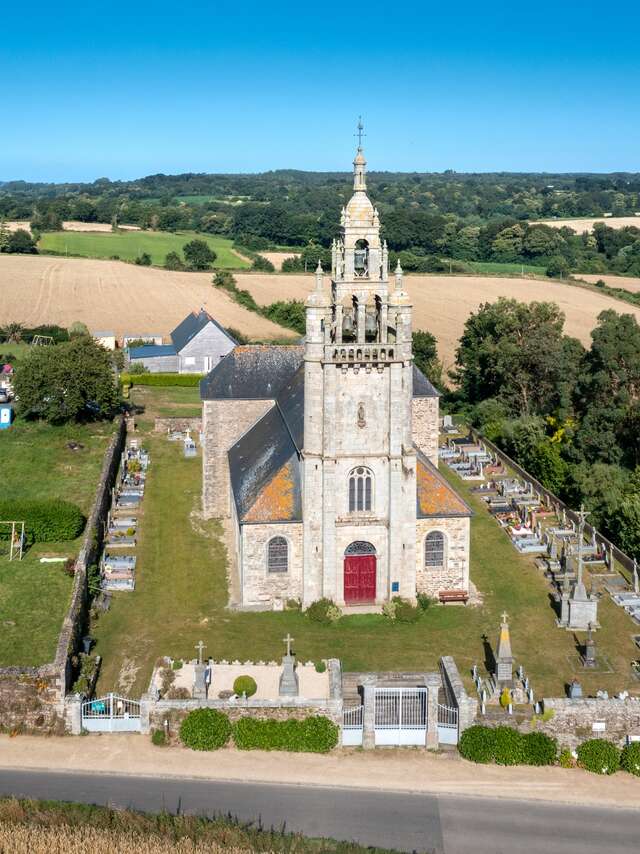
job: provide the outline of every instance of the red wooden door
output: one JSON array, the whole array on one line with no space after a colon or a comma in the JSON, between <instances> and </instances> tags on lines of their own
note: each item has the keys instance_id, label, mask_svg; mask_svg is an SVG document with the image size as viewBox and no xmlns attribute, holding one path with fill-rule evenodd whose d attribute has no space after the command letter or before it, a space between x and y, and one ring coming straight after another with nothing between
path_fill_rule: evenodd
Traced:
<instances>
[{"instance_id":1,"label":"red wooden door","mask_svg":"<svg viewBox=\"0 0 640 854\"><path fill-rule=\"evenodd\" d=\"M344 598L346 604L361 603L375 603L376 589L376 555L351 555L344 558Z\"/></svg>"}]
</instances>

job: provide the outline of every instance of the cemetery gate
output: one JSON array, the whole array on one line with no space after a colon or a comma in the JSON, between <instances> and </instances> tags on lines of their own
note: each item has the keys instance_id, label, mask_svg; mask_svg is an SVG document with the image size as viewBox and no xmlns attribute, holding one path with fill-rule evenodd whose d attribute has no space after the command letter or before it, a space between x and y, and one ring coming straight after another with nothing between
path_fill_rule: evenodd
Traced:
<instances>
[{"instance_id":1,"label":"cemetery gate","mask_svg":"<svg viewBox=\"0 0 640 854\"><path fill-rule=\"evenodd\" d=\"M349 709L344 709L343 714L342 741L343 746L362 746L363 742L363 730L364 706L360 705Z\"/></svg>"},{"instance_id":2,"label":"cemetery gate","mask_svg":"<svg viewBox=\"0 0 640 854\"><path fill-rule=\"evenodd\" d=\"M374 730L375 745L405 745L426 746L427 712L427 691L425 687L405 688L375 688Z\"/></svg>"},{"instance_id":3,"label":"cemetery gate","mask_svg":"<svg viewBox=\"0 0 640 854\"><path fill-rule=\"evenodd\" d=\"M449 744L454 745L458 743L459 732L458 725L458 709L454 707L438 704L438 719L437 723L438 735L438 740L440 744Z\"/></svg>"},{"instance_id":4,"label":"cemetery gate","mask_svg":"<svg viewBox=\"0 0 640 854\"><path fill-rule=\"evenodd\" d=\"M81 708L82 724L83 729L90 732L140 732L140 702L111 693L101 698L84 701Z\"/></svg>"}]
</instances>

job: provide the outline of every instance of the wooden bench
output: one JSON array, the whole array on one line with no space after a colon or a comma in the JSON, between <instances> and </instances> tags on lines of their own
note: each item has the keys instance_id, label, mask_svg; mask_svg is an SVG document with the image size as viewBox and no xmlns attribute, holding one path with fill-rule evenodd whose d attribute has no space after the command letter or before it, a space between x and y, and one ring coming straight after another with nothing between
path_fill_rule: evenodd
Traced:
<instances>
[{"instance_id":1,"label":"wooden bench","mask_svg":"<svg viewBox=\"0 0 640 854\"><path fill-rule=\"evenodd\" d=\"M461 602L464 604L468 601L469 595L467 591L463 590L445 590L439 592L439 601L443 604L455 602Z\"/></svg>"}]
</instances>

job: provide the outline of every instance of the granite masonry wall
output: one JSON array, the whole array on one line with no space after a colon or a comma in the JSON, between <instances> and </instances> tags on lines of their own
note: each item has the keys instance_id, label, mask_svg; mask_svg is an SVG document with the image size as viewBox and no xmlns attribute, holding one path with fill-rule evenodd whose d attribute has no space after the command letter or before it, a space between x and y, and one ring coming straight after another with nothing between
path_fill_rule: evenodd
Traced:
<instances>
[{"instance_id":1,"label":"granite masonry wall","mask_svg":"<svg viewBox=\"0 0 640 854\"><path fill-rule=\"evenodd\" d=\"M272 609L275 600L302 599L303 535L303 523L272 523L270 524L246 524L241 527L243 561L242 596L241 606L259 606L265 609ZM269 572L267 568L267 552L268 542L277 535L286 538L289 548L288 553L289 563L287 572Z\"/></svg>"},{"instance_id":2,"label":"granite masonry wall","mask_svg":"<svg viewBox=\"0 0 640 854\"><path fill-rule=\"evenodd\" d=\"M416 525L416 584L417 592L436 597L441 590L469 590L469 566L467 557L469 553L470 521L469 517L450 517L448 518L434 518L418 519ZM425 538L430 531L442 531L445 536L444 568L440 569L433 567L425 567Z\"/></svg>"},{"instance_id":3,"label":"granite masonry wall","mask_svg":"<svg viewBox=\"0 0 640 854\"><path fill-rule=\"evenodd\" d=\"M58 732L63 728L64 698L73 675L72 658L79 651L81 638L87 626L88 610L87 569L97 558L101 547L104 525L111 501L111 489L114 483L126 437L125 421L121 418L117 425L116 432L107 449L93 507L86 526L84 539L76 562L70 606L62 624L54 660L39 667L16 667L0 668L0 728L14 731L31 730Z\"/></svg>"},{"instance_id":4,"label":"granite masonry wall","mask_svg":"<svg viewBox=\"0 0 640 854\"><path fill-rule=\"evenodd\" d=\"M439 397L430 397L428 398L412 398L412 429L414 442L426 457L437 467L438 463L439 423Z\"/></svg>"},{"instance_id":5,"label":"granite masonry wall","mask_svg":"<svg viewBox=\"0 0 640 854\"><path fill-rule=\"evenodd\" d=\"M545 713L554 712L547 721L539 719L536 728L556 738L561 746L574 749L577 745L590 738L599 737L607 739L621 746L625 743L627 735L640 736L640 698L630 697L624 699L609 699L585 698L576 699L560 698L545 698L543 704Z\"/></svg>"},{"instance_id":6,"label":"granite masonry wall","mask_svg":"<svg viewBox=\"0 0 640 854\"><path fill-rule=\"evenodd\" d=\"M457 707L458 715L459 733L470 727L475 721L479 704L475 697L470 697L467 693L454 660L451 656L443 656L439 663L440 674L447 705Z\"/></svg>"}]
</instances>

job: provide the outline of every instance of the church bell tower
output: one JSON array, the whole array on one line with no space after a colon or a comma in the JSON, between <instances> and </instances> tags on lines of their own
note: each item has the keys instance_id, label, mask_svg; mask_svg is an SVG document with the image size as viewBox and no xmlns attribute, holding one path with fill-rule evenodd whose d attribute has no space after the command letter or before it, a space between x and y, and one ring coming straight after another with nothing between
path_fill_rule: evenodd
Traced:
<instances>
[{"instance_id":1,"label":"church bell tower","mask_svg":"<svg viewBox=\"0 0 640 854\"><path fill-rule=\"evenodd\" d=\"M324 596L344 607L380 604L396 595L415 598L416 484L416 458L412 437L413 370L411 336L411 306L399 262L390 288L387 242L381 242L379 214L367 195L365 158L362 147L360 123L358 148L353 163L353 195L342 211L340 237L332 243L331 290L327 291L321 266L316 271L315 289L306 302L304 447L303 454L303 597L305 605Z\"/></svg>"}]
</instances>

